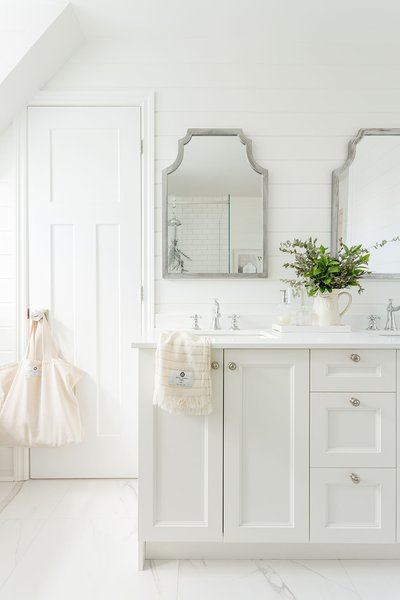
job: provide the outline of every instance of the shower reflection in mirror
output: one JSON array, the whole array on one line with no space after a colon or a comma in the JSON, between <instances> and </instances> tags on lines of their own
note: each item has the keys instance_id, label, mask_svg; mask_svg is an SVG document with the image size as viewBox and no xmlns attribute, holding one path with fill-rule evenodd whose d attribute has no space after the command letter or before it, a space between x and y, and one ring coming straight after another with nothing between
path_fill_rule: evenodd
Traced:
<instances>
[{"instance_id":1,"label":"shower reflection in mirror","mask_svg":"<svg viewBox=\"0 0 400 600\"><path fill-rule=\"evenodd\" d=\"M253 161L251 153L251 142L238 130L213 130L209 135L200 130L189 130L188 135L179 142L180 146L177 160L164 173L164 277L265 277L266 184L267 172Z\"/></svg>"}]
</instances>

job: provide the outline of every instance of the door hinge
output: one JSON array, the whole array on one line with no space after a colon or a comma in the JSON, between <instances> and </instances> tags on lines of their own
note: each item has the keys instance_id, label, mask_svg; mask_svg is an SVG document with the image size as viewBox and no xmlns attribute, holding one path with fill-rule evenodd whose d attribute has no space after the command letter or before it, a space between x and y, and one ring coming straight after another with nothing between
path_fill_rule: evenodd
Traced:
<instances>
[{"instance_id":1,"label":"door hinge","mask_svg":"<svg viewBox=\"0 0 400 600\"><path fill-rule=\"evenodd\" d=\"M140 153L143 154L143 148L144 144L143 143L143 139L141 139L140 148Z\"/></svg>"},{"instance_id":2,"label":"door hinge","mask_svg":"<svg viewBox=\"0 0 400 600\"><path fill-rule=\"evenodd\" d=\"M144 299L144 288L145 287L141 286L141 292L140 294L141 298L142 303Z\"/></svg>"},{"instance_id":3,"label":"door hinge","mask_svg":"<svg viewBox=\"0 0 400 600\"><path fill-rule=\"evenodd\" d=\"M26 317L28 321L30 318L30 309L29 306L26 310Z\"/></svg>"}]
</instances>

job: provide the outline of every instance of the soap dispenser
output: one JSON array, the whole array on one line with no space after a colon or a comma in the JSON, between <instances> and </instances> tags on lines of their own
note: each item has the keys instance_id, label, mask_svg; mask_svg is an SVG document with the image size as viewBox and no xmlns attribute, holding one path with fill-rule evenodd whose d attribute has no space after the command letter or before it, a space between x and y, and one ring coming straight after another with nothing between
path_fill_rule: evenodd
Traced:
<instances>
[{"instance_id":1,"label":"soap dispenser","mask_svg":"<svg viewBox=\"0 0 400 600\"><path fill-rule=\"evenodd\" d=\"M282 295L281 297L281 301L278 305L277 310L277 323L280 325L287 325L291 324L291 309L289 301L289 290L280 290Z\"/></svg>"}]
</instances>

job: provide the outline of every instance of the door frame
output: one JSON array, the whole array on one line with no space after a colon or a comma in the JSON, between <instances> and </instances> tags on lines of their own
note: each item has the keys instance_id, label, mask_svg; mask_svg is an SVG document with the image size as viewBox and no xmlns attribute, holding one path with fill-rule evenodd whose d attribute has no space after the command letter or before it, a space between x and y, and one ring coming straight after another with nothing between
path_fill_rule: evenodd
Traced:
<instances>
[{"instance_id":1,"label":"door frame","mask_svg":"<svg viewBox=\"0 0 400 600\"><path fill-rule=\"evenodd\" d=\"M16 243L17 255L17 356L19 361L26 345L29 325L27 314L29 303L28 268L28 205L27 182L27 144L28 108L33 107L140 107L141 123L141 142L142 146L141 185L142 273L142 300L141 333L145 334L154 328L154 155L154 90L130 90L112 91L108 90L100 91L71 90L40 91L31 99L14 123L16 130L17 200ZM29 449L15 448L13 454L13 480L25 480L30 478L29 465Z\"/></svg>"}]
</instances>

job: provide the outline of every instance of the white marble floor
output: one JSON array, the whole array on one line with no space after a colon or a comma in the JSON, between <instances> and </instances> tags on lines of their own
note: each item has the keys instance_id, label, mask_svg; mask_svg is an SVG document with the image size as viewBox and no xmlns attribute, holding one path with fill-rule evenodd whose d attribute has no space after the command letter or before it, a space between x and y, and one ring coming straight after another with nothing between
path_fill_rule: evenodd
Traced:
<instances>
[{"instance_id":1,"label":"white marble floor","mask_svg":"<svg viewBox=\"0 0 400 600\"><path fill-rule=\"evenodd\" d=\"M0 600L176 600L400 600L400 561L390 560L375 561L355 560L281 560L199 561L193 560L149 561L145 571L136 573L137 495L136 481L112 480L44 480L13 484L0 482Z\"/></svg>"}]
</instances>

